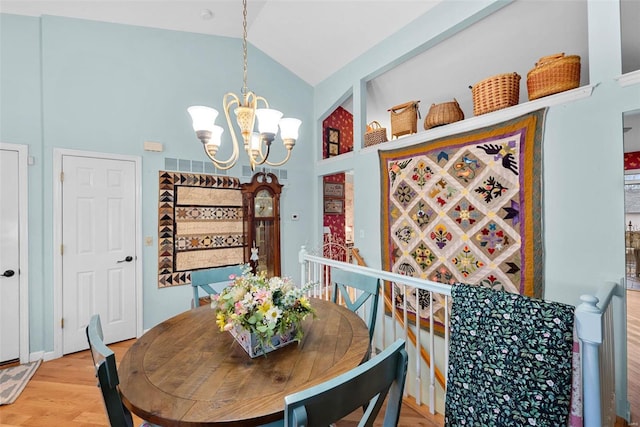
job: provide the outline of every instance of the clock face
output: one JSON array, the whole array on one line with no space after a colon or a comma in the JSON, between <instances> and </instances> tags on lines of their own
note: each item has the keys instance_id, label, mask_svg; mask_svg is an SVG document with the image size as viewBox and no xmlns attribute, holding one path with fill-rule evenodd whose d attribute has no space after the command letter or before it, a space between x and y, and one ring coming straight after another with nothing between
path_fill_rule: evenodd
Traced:
<instances>
[{"instance_id":1,"label":"clock face","mask_svg":"<svg viewBox=\"0 0 640 427\"><path fill-rule=\"evenodd\" d=\"M256 195L254 202L254 207L255 217L272 217L274 213L273 212L273 197L269 191L265 190L260 190Z\"/></svg>"}]
</instances>

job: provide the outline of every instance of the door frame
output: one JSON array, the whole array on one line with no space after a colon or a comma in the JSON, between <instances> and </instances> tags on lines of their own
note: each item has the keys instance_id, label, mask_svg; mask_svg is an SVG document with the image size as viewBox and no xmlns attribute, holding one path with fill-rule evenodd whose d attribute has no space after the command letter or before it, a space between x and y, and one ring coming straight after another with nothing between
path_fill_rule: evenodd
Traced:
<instances>
[{"instance_id":1,"label":"door frame","mask_svg":"<svg viewBox=\"0 0 640 427\"><path fill-rule=\"evenodd\" d=\"M62 255L60 250L62 243L62 183L59 178L62 171L63 156L87 157L108 160L118 160L134 162L135 168L135 240L135 244L137 260L135 270L136 283L135 287L136 305L136 337L140 337L143 332L143 286L142 267L143 263L142 242L142 223L141 156L134 156L88 151L55 148L53 154L53 258L53 267L54 279L53 296L54 302L53 313L54 345L53 358L63 357L63 332L60 320L63 312L62 283Z\"/></svg>"},{"instance_id":2,"label":"door frame","mask_svg":"<svg viewBox=\"0 0 640 427\"><path fill-rule=\"evenodd\" d=\"M29 265L28 258L29 250L28 227L28 163L29 159L28 152L28 145L6 143L0 142L0 149L14 151L18 151L18 183L19 205L19 290L20 329L19 334L19 356L21 364L28 363L30 354L29 337L30 328L29 327Z\"/></svg>"}]
</instances>

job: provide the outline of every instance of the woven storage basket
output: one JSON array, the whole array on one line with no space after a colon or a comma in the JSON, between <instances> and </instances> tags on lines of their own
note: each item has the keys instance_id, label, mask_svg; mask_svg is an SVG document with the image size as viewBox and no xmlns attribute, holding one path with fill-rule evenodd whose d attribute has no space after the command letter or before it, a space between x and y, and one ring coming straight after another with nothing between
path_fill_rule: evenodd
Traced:
<instances>
[{"instance_id":1,"label":"woven storage basket","mask_svg":"<svg viewBox=\"0 0 640 427\"><path fill-rule=\"evenodd\" d=\"M515 72L492 76L477 83L471 87L474 106L474 115L480 115L519 104L519 85L521 76Z\"/></svg>"},{"instance_id":2,"label":"woven storage basket","mask_svg":"<svg viewBox=\"0 0 640 427\"><path fill-rule=\"evenodd\" d=\"M420 101L410 101L405 103L397 105L389 109L391 117L391 130L392 138L408 134L412 134L417 132L417 122L419 114L418 105Z\"/></svg>"},{"instance_id":3,"label":"woven storage basket","mask_svg":"<svg viewBox=\"0 0 640 427\"><path fill-rule=\"evenodd\" d=\"M579 87L580 81L580 56L574 55L566 56L562 53L541 57L533 69L530 70L527 75L527 87L529 100L532 100Z\"/></svg>"},{"instance_id":4,"label":"woven storage basket","mask_svg":"<svg viewBox=\"0 0 640 427\"><path fill-rule=\"evenodd\" d=\"M464 114L455 98L453 101L439 104L432 104L426 117L424 123L424 129L428 130L431 128L448 124L465 119L464 118Z\"/></svg>"},{"instance_id":5,"label":"woven storage basket","mask_svg":"<svg viewBox=\"0 0 640 427\"><path fill-rule=\"evenodd\" d=\"M364 146L366 147L388 141L387 136L386 128L382 127L378 121L373 121L367 125L367 130L364 136Z\"/></svg>"}]
</instances>

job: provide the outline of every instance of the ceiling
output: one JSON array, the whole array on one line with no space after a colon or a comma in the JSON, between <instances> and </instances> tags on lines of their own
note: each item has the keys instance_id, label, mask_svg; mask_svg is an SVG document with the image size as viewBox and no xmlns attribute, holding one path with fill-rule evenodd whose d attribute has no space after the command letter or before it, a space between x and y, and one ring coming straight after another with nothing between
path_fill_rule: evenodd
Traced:
<instances>
[{"instance_id":1,"label":"ceiling","mask_svg":"<svg viewBox=\"0 0 640 427\"><path fill-rule=\"evenodd\" d=\"M248 0L248 41L311 85L315 85L385 38L401 28L436 5L442 0ZM0 11L5 13L34 16L53 15L165 29L242 38L242 0L236 0L71 0L1 0ZM330 49L332 59L327 61L327 53Z\"/></svg>"}]
</instances>

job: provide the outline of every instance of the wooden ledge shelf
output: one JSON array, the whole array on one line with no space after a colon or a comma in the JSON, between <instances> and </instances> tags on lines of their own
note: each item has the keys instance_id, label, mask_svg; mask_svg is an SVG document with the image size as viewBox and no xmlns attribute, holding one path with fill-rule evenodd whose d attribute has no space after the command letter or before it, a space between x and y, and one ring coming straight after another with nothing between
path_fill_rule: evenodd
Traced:
<instances>
[{"instance_id":1,"label":"wooden ledge shelf","mask_svg":"<svg viewBox=\"0 0 640 427\"><path fill-rule=\"evenodd\" d=\"M616 79L621 87L624 87L639 83L640 83L640 70L639 70L624 74Z\"/></svg>"},{"instance_id":2,"label":"wooden ledge shelf","mask_svg":"<svg viewBox=\"0 0 640 427\"><path fill-rule=\"evenodd\" d=\"M596 85L588 85L574 89L523 103L510 107L478 116L474 116L457 122L423 131L375 145L361 148L360 151L365 152L380 149L394 149L414 145L414 144L437 139L443 137L477 129L511 119L535 110L576 101L590 97Z\"/></svg>"}]
</instances>

